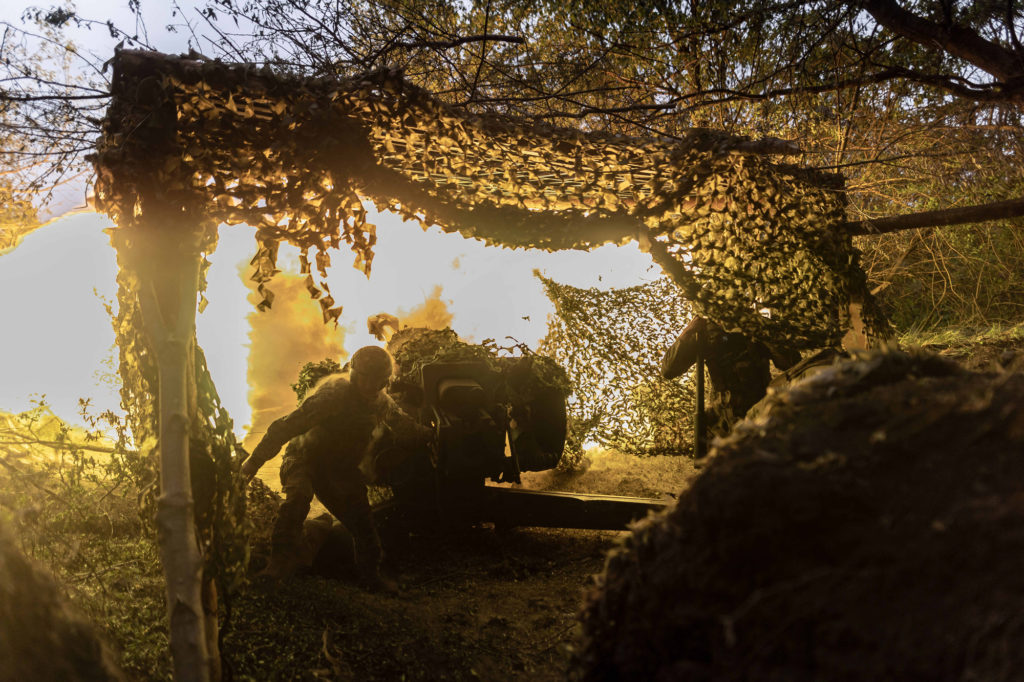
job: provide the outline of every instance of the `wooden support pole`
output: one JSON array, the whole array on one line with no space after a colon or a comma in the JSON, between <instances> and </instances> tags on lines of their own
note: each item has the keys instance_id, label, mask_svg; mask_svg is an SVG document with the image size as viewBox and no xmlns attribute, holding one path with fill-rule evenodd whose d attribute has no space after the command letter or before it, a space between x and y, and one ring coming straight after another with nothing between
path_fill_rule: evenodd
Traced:
<instances>
[{"instance_id":1,"label":"wooden support pole","mask_svg":"<svg viewBox=\"0 0 1024 682\"><path fill-rule=\"evenodd\" d=\"M696 410L694 422L694 428L695 434L694 438L695 446L694 455L695 459L702 459L707 453L707 431L705 409L705 355L706 325L702 322L696 329L696 360L695 367L696 389Z\"/></svg>"},{"instance_id":2,"label":"wooden support pole","mask_svg":"<svg viewBox=\"0 0 1024 682\"><path fill-rule=\"evenodd\" d=\"M189 456L189 431L195 410L194 351L195 320L201 255L190 233L152 228L138 238L145 243L137 247L140 307L149 344L155 355L158 367L160 492L157 502L156 523L165 577L171 648L175 680L207 682L216 668L211 658L202 597L203 562L196 536Z\"/></svg>"},{"instance_id":3,"label":"wooden support pole","mask_svg":"<svg viewBox=\"0 0 1024 682\"><path fill-rule=\"evenodd\" d=\"M862 221L853 221L842 224L854 235L875 235L911 229L1000 220L1024 216L1024 198L973 206L915 213Z\"/></svg>"},{"instance_id":4,"label":"wooden support pole","mask_svg":"<svg viewBox=\"0 0 1024 682\"><path fill-rule=\"evenodd\" d=\"M216 647L216 619L208 619L203 600L204 563L196 528L190 464L190 435L197 411L195 365L195 322L203 246L210 228L187 189L189 182L175 162L183 153L178 135L178 108L172 91L158 87L143 87L161 76L158 70L127 72L123 64L116 63L111 89L116 102L127 95L131 104L146 109L126 135L130 139L125 158L132 160L120 169L121 219L118 242L126 257L122 267L129 267L142 321L144 348L126 349L126 354L138 360L147 350L156 364L156 384L150 390L158 401L157 424L148 426L157 439L160 474L155 520L166 585L170 645L175 681L207 682L220 674Z\"/></svg>"}]
</instances>

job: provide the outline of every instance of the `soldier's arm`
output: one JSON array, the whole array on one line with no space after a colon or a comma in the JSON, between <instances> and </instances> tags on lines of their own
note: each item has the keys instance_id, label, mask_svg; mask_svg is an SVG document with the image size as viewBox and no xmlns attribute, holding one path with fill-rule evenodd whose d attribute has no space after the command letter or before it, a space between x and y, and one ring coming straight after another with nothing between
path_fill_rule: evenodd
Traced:
<instances>
[{"instance_id":1,"label":"soldier's arm","mask_svg":"<svg viewBox=\"0 0 1024 682\"><path fill-rule=\"evenodd\" d=\"M390 429L400 444L414 445L428 441L433 436L433 430L421 424L402 409L394 400L387 396L387 408L385 413L384 422L388 429Z\"/></svg>"},{"instance_id":2,"label":"soldier's arm","mask_svg":"<svg viewBox=\"0 0 1024 682\"><path fill-rule=\"evenodd\" d=\"M242 474L251 479L265 462L274 457L289 440L304 433L321 421L330 416L335 407L335 402L327 390L310 394L295 410L271 423L262 439L253 450L250 456L242 465Z\"/></svg>"}]
</instances>

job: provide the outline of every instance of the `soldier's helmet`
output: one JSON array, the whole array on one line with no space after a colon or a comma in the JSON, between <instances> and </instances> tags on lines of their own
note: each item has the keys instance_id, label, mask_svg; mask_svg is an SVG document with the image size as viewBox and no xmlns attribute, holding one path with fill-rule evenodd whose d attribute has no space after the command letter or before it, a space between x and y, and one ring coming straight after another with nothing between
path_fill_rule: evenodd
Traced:
<instances>
[{"instance_id":1,"label":"soldier's helmet","mask_svg":"<svg viewBox=\"0 0 1024 682\"><path fill-rule=\"evenodd\" d=\"M390 378L393 371L393 358L385 349L375 346L366 346L357 350L352 356L349 363L352 376L359 375L375 381L385 382Z\"/></svg>"}]
</instances>

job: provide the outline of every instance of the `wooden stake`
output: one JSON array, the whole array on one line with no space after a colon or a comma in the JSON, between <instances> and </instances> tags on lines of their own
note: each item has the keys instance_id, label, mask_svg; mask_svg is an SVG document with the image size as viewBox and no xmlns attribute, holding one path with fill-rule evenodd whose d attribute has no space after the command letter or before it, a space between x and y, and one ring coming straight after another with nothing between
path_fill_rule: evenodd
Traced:
<instances>
[{"instance_id":1,"label":"wooden stake","mask_svg":"<svg viewBox=\"0 0 1024 682\"><path fill-rule=\"evenodd\" d=\"M704 379L705 365L705 350L706 328L703 322L696 329L696 361L695 366L696 388L696 410L694 422L695 438L695 448L694 455L695 459L701 459L706 455L707 445L707 432L705 410L705 383Z\"/></svg>"},{"instance_id":2,"label":"wooden stake","mask_svg":"<svg viewBox=\"0 0 1024 682\"><path fill-rule=\"evenodd\" d=\"M196 536L189 459L189 428L195 409L193 377L195 321L200 262L199 247L189 248L187 237L161 226L138 237L147 241L136 262L140 283L140 307L149 343L155 354L158 368L160 484L160 495L157 500L156 524L166 582L171 648L175 681L208 682L212 669L202 597L202 559Z\"/></svg>"}]
</instances>

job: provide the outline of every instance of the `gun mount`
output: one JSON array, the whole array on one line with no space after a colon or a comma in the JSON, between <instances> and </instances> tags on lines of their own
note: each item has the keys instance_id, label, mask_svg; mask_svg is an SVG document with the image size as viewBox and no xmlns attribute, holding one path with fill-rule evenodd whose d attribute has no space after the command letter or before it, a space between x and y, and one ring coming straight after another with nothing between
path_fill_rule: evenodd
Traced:
<instances>
[{"instance_id":1,"label":"gun mount","mask_svg":"<svg viewBox=\"0 0 1024 682\"><path fill-rule=\"evenodd\" d=\"M663 500L527 490L499 484L519 483L522 471L541 471L556 468L564 450L567 431L565 392L553 387L536 386L526 396L509 389L509 384L520 380L531 371L529 358L517 358L501 373L485 360L429 362L421 366L419 386L409 394L394 396L422 425L429 426L435 433L430 447L402 453L402 463L384 480L392 494L373 508L380 526L413 529L422 526L441 528L488 521L502 527L529 526L624 530L630 522L665 506Z\"/></svg>"}]
</instances>

